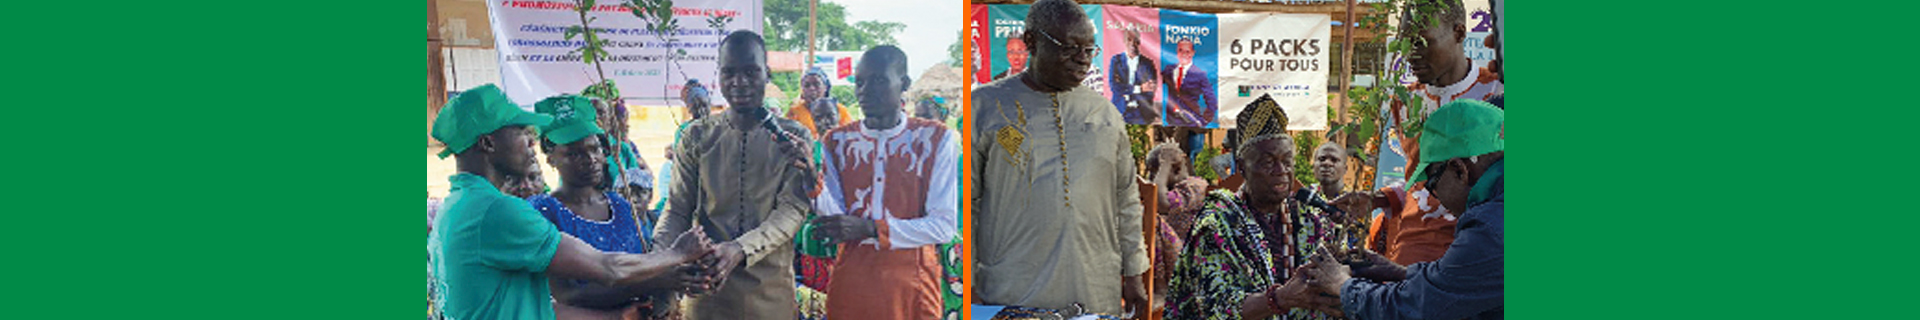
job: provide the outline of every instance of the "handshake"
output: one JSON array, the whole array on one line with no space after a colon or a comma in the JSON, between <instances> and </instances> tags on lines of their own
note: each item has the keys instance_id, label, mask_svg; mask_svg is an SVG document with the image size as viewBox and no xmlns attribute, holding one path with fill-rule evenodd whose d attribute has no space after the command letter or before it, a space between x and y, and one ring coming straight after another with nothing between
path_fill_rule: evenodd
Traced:
<instances>
[{"instance_id":1,"label":"handshake","mask_svg":"<svg viewBox=\"0 0 1920 320\"><path fill-rule=\"evenodd\" d=\"M620 273L629 276L622 280L630 287L646 291L658 290L678 292L693 295L701 295L717 290L744 259L744 253L739 244L732 242L712 243L706 236L700 224L695 224L692 228L678 235L668 247L658 251L660 261L644 261L648 255L619 255L615 264L616 269L635 269ZM663 273L652 273L637 270L662 262L672 265Z\"/></svg>"},{"instance_id":2,"label":"handshake","mask_svg":"<svg viewBox=\"0 0 1920 320\"><path fill-rule=\"evenodd\" d=\"M1280 314L1290 309L1297 308L1318 311L1338 317L1344 317L1340 299L1341 289L1348 279L1357 278L1381 282L1400 281L1406 279L1406 269L1379 254L1363 249L1340 253L1335 253L1323 248L1309 258L1307 263L1294 269L1285 283L1270 286L1264 295L1266 310L1258 310L1260 306L1250 305L1257 301L1243 302L1243 315L1260 315L1249 311L1271 311L1264 314Z\"/></svg>"}]
</instances>

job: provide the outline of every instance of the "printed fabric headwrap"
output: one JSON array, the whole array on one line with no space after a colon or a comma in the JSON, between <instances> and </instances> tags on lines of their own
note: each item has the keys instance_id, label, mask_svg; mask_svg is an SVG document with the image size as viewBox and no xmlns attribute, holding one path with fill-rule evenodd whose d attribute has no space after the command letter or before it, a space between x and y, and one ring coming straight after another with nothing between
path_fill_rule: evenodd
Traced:
<instances>
[{"instance_id":1,"label":"printed fabric headwrap","mask_svg":"<svg viewBox=\"0 0 1920 320\"><path fill-rule=\"evenodd\" d=\"M683 97L692 98L696 98L710 101L710 91L696 79L689 79L683 87L682 94Z\"/></svg>"},{"instance_id":2,"label":"printed fabric headwrap","mask_svg":"<svg viewBox=\"0 0 1920 320\"><path fill-rule=\"evenodd\" d=\"M1287 136L1286 128L1289 123L1289 119L1285 112L1270 95L1263 95L1242 109L1236 117L1240 135L1235 152L1240 153L1251 152L1253 145L1264 140Z\"/></svg>"},{"instance_id":3,"label":"printed fabric headwrap","mask_svg":"<svg viewBox=\"0 0 1920 320\"><path fill-rule=\"evenodd\" d=\"M938 96L929 96L921 100L921 105L929 107L940 115L941 118L947 118L949 112L945 105L945 98Z\"/></svg>"},{"instance_id":4,"label":"printed fabric headwrap","mask_svg":"<svg viewBox=\"0 0 1920 320\"><path fill-rule=\"evenodd\" d=\"M817 67L813 67L806 71L801 80L803 83L806 77L819 77L820 80L824 88L829 90L830 93L832 85L831 79L823 69Z\"/></svg>"}]
</instances>

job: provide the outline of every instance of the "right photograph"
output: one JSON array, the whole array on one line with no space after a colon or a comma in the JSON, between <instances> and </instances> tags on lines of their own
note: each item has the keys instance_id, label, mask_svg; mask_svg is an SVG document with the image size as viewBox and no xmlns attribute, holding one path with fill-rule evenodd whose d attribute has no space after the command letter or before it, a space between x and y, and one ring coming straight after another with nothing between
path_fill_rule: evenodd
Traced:
<instances>
[{"instance_id":1,"label":"right photograph","mask_svg":"<svg viewBox=\"0 0 1920 320\"><path fill-rule=\"evenodd\" d=\"M1504 319L1504 0L1273 1L971 0L966 11L969 108L965 109L967 241L972 260L966 276L971 319Z\"/></svg>"}]
</instances>

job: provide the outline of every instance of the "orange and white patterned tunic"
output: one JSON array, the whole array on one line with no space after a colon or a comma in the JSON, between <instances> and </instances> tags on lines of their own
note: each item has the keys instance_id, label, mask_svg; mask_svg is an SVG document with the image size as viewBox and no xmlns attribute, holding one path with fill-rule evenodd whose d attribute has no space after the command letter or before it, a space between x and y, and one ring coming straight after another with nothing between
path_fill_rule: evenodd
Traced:
<instances>
[{"instance_id":1,"label":"orange and white patterned tunic","mask_svg":"<svg viewBox=\"0 0 1920 320\"><path fill-rule=\"evenodd\" d=\"M956 133L939 122L915 118L905 118L890 129L872 129L861 123L845 125L827 132L823 142L825 153L823 169L825 188L814 202L820 215L854 215L874 219L877 230L877 239L866 239L857 244L841 244L833 274L861 277L855 281L836 279L828 284L827 316L831 319L938 319L943 309L940 256L937 245L952 241L958 231L958 182L957 171L959 140Z\"/></svg>"},{"instance_id":2,"label":"orange and white patterned tunic","mask_svg":"<svg viewBox=\"0 0 1920 320\"><path fill-rule=\"evenodd\" d=\"M1402 265L1439 260L1453 240L1458 213L1448 212L1433 199L1423 185L1414 184L1393 192L1406 195L1401 205L1396 208L1387 208L1386 213L1393 216L1384 217L1378 232L1385 233L1374 237L1383 241L1379 246L1383 255ZM1473 68L1462 80L1446 86L1428 86L1424 84L1415 84L1408 87L1422 94L1423 101L1422 116L1429 114L1447 103L1462 99L1483 100L1504 92L1503 84L1498 74L1490 71L1486 68ZM1420 163L1417 137L1403 143L1402 153L1410 164ZM1394 101L1395 123L1404 122L1407 109L1402 102ZM1409 172L1415 166L1408 165Z\"/></svg>"}]
</instances>

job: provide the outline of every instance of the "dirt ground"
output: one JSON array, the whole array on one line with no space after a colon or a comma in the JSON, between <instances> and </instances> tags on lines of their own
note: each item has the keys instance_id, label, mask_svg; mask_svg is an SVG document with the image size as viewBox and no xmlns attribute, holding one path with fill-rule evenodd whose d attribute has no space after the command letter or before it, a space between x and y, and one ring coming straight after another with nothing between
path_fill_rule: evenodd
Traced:
<instances>
[{"instance_id":1,"label":"dirt ground","mask_svg":"<svg viewBox=\"0 0 1920 320\"><path fill-rule=\"evenodd\" d=\"M630 109L641 111L633 113L629 119L629 138L636 146L648 165L657 172L665 162L665 149L672 141L674 133L683 119L677 119L678 109L670 107L641 107ZM427 167L426 177L428 197L444 198L451 186L447 178L458 172L453 157L441 159L436 156L444 147L431 145L426 149ZM543 168L543 177L549 186L557 188L559 184L557 171L546 164L545 155L541 154L539 158ZM656 185L657 189L666 185Z\"/></svg>"}]
</instances>

